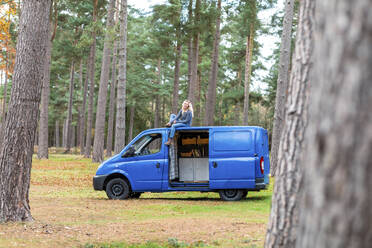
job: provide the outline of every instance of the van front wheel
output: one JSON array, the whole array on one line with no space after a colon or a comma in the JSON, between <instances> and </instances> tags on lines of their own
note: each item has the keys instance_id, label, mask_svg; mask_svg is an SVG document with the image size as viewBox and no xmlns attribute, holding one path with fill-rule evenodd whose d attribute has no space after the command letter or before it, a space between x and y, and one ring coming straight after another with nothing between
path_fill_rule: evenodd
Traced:
<instances>
[{"instance_id":1,"label":"van front wheel","mask_svg":"<svg viewBox=\"0 0 372 248\"><path fill-rule=\"evenodd\" d=\"M219 191L220 197L222 200L227 201L237 201L241 200L245 192L243 191L245 190L235 189L224 189Z\"/></svg>"},{"instance_id":2,"label":"van front wheel","mask_svg":"<svg viewBox=\"0 0 372 248\"><path fill-rule=\"evenodd\" d=\"M128 183L124 180L120 178L114 178L107 183L106 188L106 193L109 199L119 199L121 200L126 199L129 197L130 189Z\"/></svg>"}]
</instances>

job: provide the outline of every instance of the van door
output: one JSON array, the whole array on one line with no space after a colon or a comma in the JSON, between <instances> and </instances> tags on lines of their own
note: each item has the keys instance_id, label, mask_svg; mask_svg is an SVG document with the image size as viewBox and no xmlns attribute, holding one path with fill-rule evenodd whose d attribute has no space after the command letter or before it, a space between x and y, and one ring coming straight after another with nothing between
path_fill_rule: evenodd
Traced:
<instances>
[{"instance_id":1,"label":"van door","mask_svg":"<svg viewBox=\"0 0 372 248\"><path fill-rule=\"evenodd\" d=\"M132 189L136 191L160 191L162 182L163 174L163 170L165 162L165 148L163 144L163 137L162 132L155 132L153 133L147 133L143 135L132 144L129 149L133 150L132 154L129 155L129 157L125 158L127 163L126 170L131 177L133 182Z\"/></svg>"},{"instance_id":2,"label":"van door","mask_svg":"<svg viewBox=\"0 0 372 248\"><path fill-rule=\"evenodd\" d=\"M209 149L209 163L210 179L209 184L211 189L247 189L255 187L255 162L253 141L254 133L248 129L219 128L217 129L211 129L209 138L210 142Z\"/></svg>"}]
</instances>

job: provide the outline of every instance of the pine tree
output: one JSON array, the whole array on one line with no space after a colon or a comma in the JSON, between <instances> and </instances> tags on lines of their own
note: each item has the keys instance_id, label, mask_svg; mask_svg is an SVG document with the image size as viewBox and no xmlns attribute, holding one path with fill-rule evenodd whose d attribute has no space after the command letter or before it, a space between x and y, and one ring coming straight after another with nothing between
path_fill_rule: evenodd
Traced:
<instances>
[{"instance_id":1,"label":"pine tree","mask_svg":"<svg viewBox=\"0 0 372 248\"><path fill-rule=\"evenodd\" d=\"M32 0L22 2L22 8L18 35L16 59L13 77L12 92L11 98L9 104L8 112L4 127L4 133L3 144L0 150L0 222L17 221L28 221L32 220L29 203L29 194L30 178L33 148L37 126L37 121L39 113L39 107L45 62L46 49L49 36L49 26L50 0L40 1Z\"/></svg>"}]
</instances>

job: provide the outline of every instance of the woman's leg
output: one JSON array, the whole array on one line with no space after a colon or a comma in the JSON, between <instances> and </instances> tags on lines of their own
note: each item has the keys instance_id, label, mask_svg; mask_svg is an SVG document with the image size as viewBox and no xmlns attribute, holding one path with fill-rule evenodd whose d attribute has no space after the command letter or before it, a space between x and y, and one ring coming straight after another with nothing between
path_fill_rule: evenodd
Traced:
<instances>
[{"instance_id":1,"label":"woman's leg","mask_svg":"<svg viewBox=\"0 0 372 248\"><path fill-rule=\"evenodd\" d=\"M181 123L175 123L177 124L173 124L171 128L171 131L169 137L171 139L174 137L176 128L180 127L184 127L188 125Z\"/></svg>"},{"instance_id":2,"label":"woman's leg","mask_svg":"<svg viewBox=\"0 0 372 248\"><path fill-rule=\"evenodd\" d=\"M176 119L176 115L175 114L171 114L170 116L170 120L169 121L166 125L168 127L170 127L175 119Z\"/></svg>"}]
</instances>

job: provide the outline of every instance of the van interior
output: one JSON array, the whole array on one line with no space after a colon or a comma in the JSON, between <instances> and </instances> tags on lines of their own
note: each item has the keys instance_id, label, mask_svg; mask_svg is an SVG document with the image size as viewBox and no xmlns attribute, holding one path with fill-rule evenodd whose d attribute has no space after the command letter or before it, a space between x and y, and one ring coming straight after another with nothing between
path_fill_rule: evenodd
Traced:
<instances>
[{"instance_id":1,"label":"van interior","mask_svg":"<svg viewBox=\"0 0 372 248\"><path fill-rule=\"evenodd\" d=\"M175 141L169 148L169 180L172 187L207 187L209 184L209 134L208 130L198 131L178 131L175 136Z\"/></svg>"}]
</instances>

